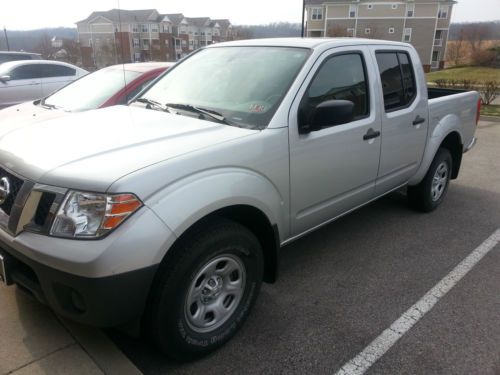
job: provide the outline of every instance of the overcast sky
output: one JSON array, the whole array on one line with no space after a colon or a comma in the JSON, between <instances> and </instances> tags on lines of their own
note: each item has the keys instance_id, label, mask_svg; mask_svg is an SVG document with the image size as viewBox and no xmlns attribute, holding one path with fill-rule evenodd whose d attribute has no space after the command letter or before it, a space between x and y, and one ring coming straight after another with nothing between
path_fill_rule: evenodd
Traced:
<instances>
[{"instance_id":1,"label":"overcast sky","mask_svg":"<svg viewBox=\"0 0 500 375\"><path fill-rule=\"evenodd\" d=\"M75 27L74 23L85 18L94 10L107 10L112 8L133 9L143 9L152 8L157 9L162 13L170 13L183 12L187 17L207 16L214 18L229 18L233 24L263 24L282 21L293 22L300 22L302 0L119 0L0 0L1 4L0 15L0 27L6 26L10 30L23 30L46 27L68 26ZM500 20L500 0L458 0L458 4L454 8L452 22L463 22L495 20Z\"/></svg>"}]
</instances>

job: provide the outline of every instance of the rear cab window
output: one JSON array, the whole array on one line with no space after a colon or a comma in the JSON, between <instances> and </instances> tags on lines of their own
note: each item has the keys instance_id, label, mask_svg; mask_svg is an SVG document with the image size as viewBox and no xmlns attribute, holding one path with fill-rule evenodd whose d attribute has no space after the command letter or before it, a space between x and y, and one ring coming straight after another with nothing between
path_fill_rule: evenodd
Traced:
<instances>
[{"instance_id":1,"label":"rear cab window","mask_svg":"<svg viewBox=\"0 0 500 375\"><path fill-rule=\"evenodd\" d=\"M376 53L376 57L381 79L384 101L384 105L386 112L391 112L406 108L413 102L417 94L414 70L409 56L407 52L397 51L380 51Z\"/></svg>"}]
</instances>

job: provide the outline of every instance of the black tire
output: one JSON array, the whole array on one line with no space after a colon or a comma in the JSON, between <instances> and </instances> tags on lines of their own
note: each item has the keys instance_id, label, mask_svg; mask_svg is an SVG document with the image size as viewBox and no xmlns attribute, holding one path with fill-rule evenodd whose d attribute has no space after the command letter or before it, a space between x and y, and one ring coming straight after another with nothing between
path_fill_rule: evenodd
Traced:
<instances>
[{"instance_id":1,"label":"black tire","mask_svg":"<svg viewBox=\"0 0 500 375\"><path fill-rule=\"evenodd\" d=\"M423 180L417 186L409 186L407 193L409 206L414 209L423 212L430 212L436 209L441 204L445 197L447 192L452 171L452 158L448 149L440 148L431 164L427 173ZM444 164L446 165L447 171L446 177L443 182L445 182L440 194L433 197L433 180L436 175L437 170Z\"/></svg>"},{"instance_id":2,"label":"black tire","mask_svg":"<svg viewBox=\"0 0 500 375\"><path fill-rule=\"evenodd\" d=\"M183 361L199 358L219 348L234 336L246 319L258 296L263 276L263 257L261 245L253 233L240 224L224 219L216 218L190 231L182 238L180 246L174 249L174 254L161 266L154 288L147 316L150 335L161 351L172 359ZM198 275L207 266L227 255L244 266L240 272L244 285L240 290L237 304L229 315L225 314L227 321L220 320L221 325L205 332L199 332L192 326L188 316L192 312L188 307L190 294L203 276ZM200 299L195 308L209 308ZM205 279L199 285L207 285L209 278ZM221 299L214 294L213 298ZM224 290L218 294L227 293ZM221 281L221 288L225 281ZM200 294L200 298L206 298Z\"/></svg>"}]
</instances>

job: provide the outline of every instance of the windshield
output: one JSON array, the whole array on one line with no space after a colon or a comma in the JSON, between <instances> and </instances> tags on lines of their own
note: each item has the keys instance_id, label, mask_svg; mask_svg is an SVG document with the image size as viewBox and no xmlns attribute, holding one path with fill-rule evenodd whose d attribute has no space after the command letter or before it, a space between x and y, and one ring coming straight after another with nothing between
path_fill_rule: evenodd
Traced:
<instances>
[{"instance_id":1,"label":"windshield","mask_svg":"<svg viewBox=\"0 0 500 375\"><path fill-rule=\"evenodd\" d=\"M173 69L146 92L142 97L164 105L181 104L213 111L221 115L232 125L254 128L263 128L267 126L289 88L309 54L309 50L300 48L264 47L219 47L205 49L195 54ZM174 111L184 114L181 106L175 106ZM214 118L203 117L208 121Z\"/></svg>"},{"instance_id":2,"label":"windshield","mask_svg":"<svg viewBox=\"0 0 500 375\"><path fill-rule=\"evenodd\" d=\"M98 108L125 86L125 82L129 83L142 74L138 72L129 71L122 69L113 68L111 69L103 69L88 75L63 88L45 99L44 104L49 106L53 106L71 112L75 112L88 110Z\"/></svg>"}]
</instances>

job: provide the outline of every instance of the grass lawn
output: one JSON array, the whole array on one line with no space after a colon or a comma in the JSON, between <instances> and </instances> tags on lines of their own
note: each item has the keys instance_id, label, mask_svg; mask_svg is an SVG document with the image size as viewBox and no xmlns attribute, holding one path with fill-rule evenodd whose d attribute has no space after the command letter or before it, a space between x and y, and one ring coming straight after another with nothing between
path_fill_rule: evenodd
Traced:
<instances>
[{"instance_id":1,"label":"grass lawn","mask_svg":"<svg viewBox=\"0 0 500 375\"><path fill-rule=\"evenodd\" d=\"M496 68L478 67L474 67L465 67L451 68L429 73L426 74L428 82L434 82L439 79L446 79L461 80L465 79L472 80L480 82L492 81L496 81L500 82L500 69Z\"/></svg>"},{"instance_id":2,"label":"grass lawn","mask_svg":"<svg viewBox=\"0 0 500 375\"><path fill-rule=\"evenodd\" d=\"M487 106L483 105L482 107L481 114L485 116L493 116L500 117L500 105L491 105Z\"/></svg>"}]
</instances>

